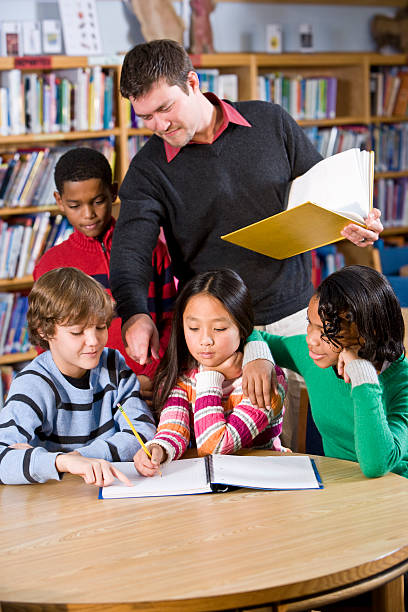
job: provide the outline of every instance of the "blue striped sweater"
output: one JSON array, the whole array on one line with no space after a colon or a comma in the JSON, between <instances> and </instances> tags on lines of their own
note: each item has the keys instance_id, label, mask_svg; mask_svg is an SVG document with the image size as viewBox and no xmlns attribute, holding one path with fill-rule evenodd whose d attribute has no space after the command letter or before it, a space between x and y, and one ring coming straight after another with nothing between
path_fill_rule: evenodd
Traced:
<instances>
[{"instance_id":1,"label":"blue striped sweater","mask_svg":"<svg viewBox=\"0 0 408 612\"><path fill-rule=\"evenodd\" d=\"M156 429L153 416L149 408L139 397L139 383L135 374L127 367L124 359L117 350L105 348L101 356L98 366L90 371L89 388L80 389L70 384L57 368L49 350L38 356L19 373L13 381L4 407L0 414L0 484L22 484L44 482L50 479L61 479L55 465L55 458L60 453L75 450L85 457L100 458L110 461L131 461L140 446L120 411L116 407L117 401L122 404L142 439L149 440L154 436ZM18 442L27 443L34 447L30 449L13 449L9 447Z\"/></svg>"}]
</instances>

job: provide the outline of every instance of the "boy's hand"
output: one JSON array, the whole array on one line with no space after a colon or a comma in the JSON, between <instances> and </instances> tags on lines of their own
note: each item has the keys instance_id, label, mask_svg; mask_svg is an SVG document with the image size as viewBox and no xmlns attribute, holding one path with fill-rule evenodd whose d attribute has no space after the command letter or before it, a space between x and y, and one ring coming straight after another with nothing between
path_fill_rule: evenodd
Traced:
<instances>
[{"instance_id":1,"label":"boy's hand","mask_svg":"<svg viewBox=\"0 0 408 612\"><path fill-rule=\"evenodd\" d=\"M243 353L238 351L237 351L223 362L216 366L203 366L203 371L215 371L219 372L224 375L225 379L228 380L238 378L242 373L242 367Z\"/></svg>"},{"instance_id":2,"label":"boy's hand","mask_svg":"<svg viewBox=\"0 0 408 612\"><path fill-rule=\"evenodd\" d=\"M137 377L139 381L140 387L140 397L150 406L152 406L153 388L153 382L148 376L144 375L138 375Z\"/></svg>"},{"instance_id":3,"label":"boy's hand","mask_svg":"<svg viewBox=\"0 0 408 612\"><path fill-rule=\"evenodd\" d=\"M108 461L101 459L84 457L79 453L75 451L70 453L60 454L57 456L55 461L56 469L61 473L65 472L81 476L87 484L92 484L96 486L108 486L112 484L115 477L127 485L131 487L131 482L121 471L117 469Z\"/></svg>"},{"instance_id":4,"label":"boy's hand","mask_svg":"<svg viewBox=\"0 0 408 612\"><path fill-rule=\"evenodd\" d=\"M10 445L10 448L19 449L28 449L33 448L30 444L26 443L16 443L12 445Z\"/></svg>"},{"instance_id":5,"label":"boy's hand","mask_svg":"<svg viewBox=\"0 0 408 612\"><path fill-rule=\"evenodd\" d=\"M146 314L142 313L134 315L126 321L122 328L122 335L126 350L130 357L142 365L148 362L149 356L149 348L151 356L155 359L159 359L159 337L157 329L151 318Z\"/></svg>"},{"instance_id":6,"label":"boy's hand","mask_svg":"<svg viewBox=\"0 0 408 612\"><path fill-rule=\"evenodd\" d=\"M242 387L244 395L250 399L251 403L261 409L269 410L271 406L271 399L277 392L277 382L276 371L274 365L271 361L264 359L256 359L246 364L243 369Z\"/></svg>"},{"instance_id":7,"label":"boy's hand","mask_svg":"<svg viewBox=\"0 0 408 612\"><path fill-rule=\"evenodd\" d=\"M159 444L153 444L148 448L152 456L151 460L142 448L135 454L133 459L136 469L141 475L150 477L158 474L160 465L166 458L167 453Z\"/></svg>"},{"instance_id":8,"label":"boy's hand","mask_svg":"<svg viewBox=\"0 0 408 612\"><path fill-rule=\"evenodd\" d=\"M340 352L337 365L337 370L339 375L343 377L343 378L346 383L351 383L350 379L345 370L347 364L356 359L359 359L358 352L360 346L353 346L351 347L345 348Z\"/></svg>"}]
</instances>

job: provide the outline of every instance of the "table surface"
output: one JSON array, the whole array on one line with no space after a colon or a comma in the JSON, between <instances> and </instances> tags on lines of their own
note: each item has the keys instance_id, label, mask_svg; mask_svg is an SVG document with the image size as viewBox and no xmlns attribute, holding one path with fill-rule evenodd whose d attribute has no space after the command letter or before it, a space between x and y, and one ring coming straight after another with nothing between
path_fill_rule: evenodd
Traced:
<instances>
[{"instance_id":1,"label":"table surface","mask_svg":"<svg viewBox=\"0 0 408 612\"><path fill-rule=\"evenodd\" d=\"M393 473L378 479L365 479L356 463L323 457L315 457L325 488L321 490L281 491L239 490L227 493L154 498L99 500L97 488L84 484L81 478L68 475L62 481L36 485L0 486L0 532L2 556L0 602L63 603L95 605L134 603L133 609L156 610L217 610L309 596L366 579L408 560L408 481Z\"/></svg>"}]
</instances>

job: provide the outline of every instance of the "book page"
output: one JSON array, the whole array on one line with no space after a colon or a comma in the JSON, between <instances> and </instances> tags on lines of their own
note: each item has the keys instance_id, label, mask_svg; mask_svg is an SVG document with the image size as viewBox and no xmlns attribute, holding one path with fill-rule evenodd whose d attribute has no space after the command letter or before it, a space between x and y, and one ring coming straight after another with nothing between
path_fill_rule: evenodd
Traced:
<instances>
[{"instance_id":1,"label":"book page","mask_svg":"<svg viewBox=\"0 0 408 612\"><path fill-rule=\"evenodd\" d=\"M162 476L146 477L140 475L135 468L133 462L116 462L112 464L131 480L133 486L129 487L122 483L116 479L113 485L101 488L100 497L104 499L135 497L145 497L174 495L193 494L210 492L211 488L207 478L205 458L195 458L173 461L161 467Z\"/></svg>"},{"instance_id":2,"label":"book page","mask_svg":"<svg viewBox=\"0 0 408 612\"><path fill-rule=\"evenodd\" d=\"M213 483L226 484L251 488L284 490L309 489L320 488L310 457L289 455L279 456L253 456L213 455Z\"/></svg>"},{"instance_id":3,"label":"book page","mask_svg":"<svg viewBox=\"0 0 408 612\"><path fill-rule=\"evenodd\" d=\"M361 151L355 148L347 150L322 160L305 173L293 181L290 188L287 209L292 208L308 201L333 211L341 213L348 217L361 222L366 218L372 206L371 183L373 179L372 166L372 154L367 151Z\"/></svg>"}]
</instances>

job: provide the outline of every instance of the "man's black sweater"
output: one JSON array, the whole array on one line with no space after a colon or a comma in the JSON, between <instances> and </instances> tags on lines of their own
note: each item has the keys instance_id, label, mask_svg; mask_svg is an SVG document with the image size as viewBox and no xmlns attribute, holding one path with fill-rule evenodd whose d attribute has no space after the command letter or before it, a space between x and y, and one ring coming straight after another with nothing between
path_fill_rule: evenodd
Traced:
<instances>
[{"instance_id":1,"label":"man's black sweater","mask_svg":"<svg viewBox=\"0 0 408 612\"><path fill-rule=\"evenodd\" d=\"M280 106L265 102L250 101L232 104L253 127L247 127L229 123L225 131L211 144L187 144L171 162L167 162L163 140L153 135L132 161L120 190L121 208L113 239L110 276L113 295L117 301L119 314L125 321L135 313L148 313L147 290L151 272L151 256L162 225L173 264L174 275L183 283L197 273L221 267L233 268L243 279L251 292L257 325L268 324L294 313L305 307L313 291L311 283L311 258L309 253L282 260L276 260L221 240L220 236L284 210L285 195L289 182L306 171L321 159L301 128Z\"/></svg>"}]
</instances>

